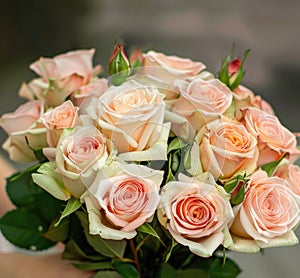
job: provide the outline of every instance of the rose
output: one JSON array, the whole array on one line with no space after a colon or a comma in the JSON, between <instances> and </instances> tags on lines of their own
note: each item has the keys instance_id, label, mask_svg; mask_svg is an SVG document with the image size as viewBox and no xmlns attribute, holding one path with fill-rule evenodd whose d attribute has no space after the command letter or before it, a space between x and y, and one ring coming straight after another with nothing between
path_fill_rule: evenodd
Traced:
<instances>
[{"instance_id":1,"label":"rose","mask_svg":"<svg viewBox=\"0 0 300 278\"><path fill-rule=\"evenodd\" d=\"M26 103L19 106L14 112L10 113L3 114L0 120L0 124L2 128L6 131L7 134L12 134L10 133L21 131L29 128L36 123L36 122L40 117L43 113L43 105L41 101L30 101Z\"/></svg>"},{"instance_id":2,"label":"rose","mask_svg":"<svg viewBox=\"0 0 300 278\"><path fill-rule=\"evenodd\" d=\"M190 251L199 256L206 257L211 256L216 249L223 241L224 237L223 230L233 218L233 212L229 200L229 196L222 187L215 184L214 178L208 173L199 176L199 180L183 179L183 177L178 181L171 181L164 186L161 193L161 200L158 213L161 224L167 228L175 240L181 244L189 247Z\"/></svg>"},{"instance_id":3,"label":"rose","mask_svg":"<svg viewBox=\"0 0 300 278\"><path fill-rule=\"evenodd\" d=\"M234 239L233 244L228 248L246 252L257 252L260 248L290 245L297 243L297 239L291 229L300 221L300 197L293 193L288 187L286 181L278 177L268 177L265 171L257 170L250 178L243 203L236 210L236 216L230 229Z\"/></svg>"},{"instance_id":4,"label":"rose","mask_svg":"<svg viewBox=\"0 0 300 278\"><path fill-rule=\"evenodd\" d=\"M222 120L217 120L209 124L200 131L196 139L199 145L199 156L204 171L210 171L215 178L229 179L230 178L239 171L244 171L249 174L253 172L257 167L258 151L256 138L248 132L246 128L240 123L236 121L230 120L224 117Z\"/></svg>"},{"instance_id":5,"label":"rose","mask_svg":"<svg viewBox=\"0 0 300 278\"><path fill-rule=\"evenodd\" d=\"M57 106L64 102L67 97L73 92L77 90L82 86L88 84L94 76L98 74L101 70L100 66L93 68L92 63L92 58L94 54L94 49L89 50L81 50L69 52L65 54L59 55L52 59L48 58L41 58L30 65L30 69L37 73L42 78L36 79L27 86L23 85L20 91L20 95L27 96L31 99L33 95L40 99L40 98L44 99L47 106Z\"/></svg>"},{"instance_id":6,"label":"rose","mask_svg":"<svg viewBox=\"0 0 300 278\"><path fill-rule=\"evenodd\" d=\"M61 174L63 182L72 195L79 198L86 189L86 188L93 179L97 170L101 169L105 164L109 155L109 149L105 137L94 127L77 127L73 129L65 129L63 132L56 148L55 159L57 168L57 172Z\"/></svg>"},{"instance_id":7,"label":"rose","mask_svg":"<svg viewBox=\"0 0 300 278\"><path fill-rule=\"evenodd\" d=\"M83 86L77 91L73 93L71 97L72 101L75 105L80 107L80 114L85 113L85 110L88 106L90 102L93 98L97 98L101 96L106 90L108 81L104 78L100 78L102 79L95 80L94 82L87 85Z\"/></svg>"},{"instance_id":8,"label":"rose","mask_svg":"<svg viewBox=\"0 0 300 278\"><path fill-rule=\"evenodd\" d=\"M180 79L191 76L195 76L206 67L202 62L196 62L186 58L182 58L175 56L170 56L160 53L154 51L150 51L143 55L144 60L143 61L143 72L159 78L170 84L172 84L175 79Z\"/></svg>"},{"instance_id":9,"label":"rose","mask_svg":"<svg viewBox=\"0 0 300 278\"><path fill-rule=\"evenodd\" d=\"M290 189L296 194L299 196L300 196L300 167L297 165L290 164L286 164L277 170L274 175L275 175L286 180L288 182L287 184Z\"/></svg>"},{"instance_id":10,"label":"rose","mask_svg":"<svg viewBox=\"0 0 300 278\"><path fill-rule=\"evenodd\" d=\"M160 133L167 137L169 132L163 132L165 125L163 123L165 104L163 100L163 95L159 93L155 87L147 87L139 84L133 81L130 81L118 87L111 86L99 99L95 100L86 110L89 115L96 123L104 134L113 141L117 149L120 153L133 152L139 152L150 149L161 138ZM157 159L165 159L165 152L162 152L163 157L157 157Z\"/></svg>"},{"instance_id":11,"label":"rose","mask_svg":"<svg viewBox=\"0 0 300 278\"><path fill-rule=\"evenodd\" d=\"M19 106L14 112L3 114L0 120L0 124L4 130L8 133L9 136L2 147L9 153L11 159L15 161L22 162L28 162L36 160L36 158L32 149L40 149L47 146L46 137L46 130L39 120L43 112L43 105L41 101L31 101Z\"/></svg>"},{"instance_id":12,"label":"rose","mask_svg":"<svg viewBox=\"0 0 300 278\"><path fill-rule=\"evenodd\" d=\"M108 239L119 240L125 238L132 238L137 235L135 229L139 227L147 221L151 220L157 208L160 199L159 190L163 177L162 173L141 165L132 164L128 165L117 165L114 170L106 168L106 172L99 171L98 175L92 184L89 189L89 195L83 197L86 204L89 216L90 230L90 234L98 234L103 238Z\"/></svg>"},{"instance_id":13,"label":"rose","mask_svg":"<svg viewBox=\"0 0 300 278\"><path fill-rule=\"evenodd\" d=\"M189 83L185 82L178 82L179 90L181 94L179 98L174 105L173 112L182 116L187 119L190 125L190 131L182 133L182 126L180 125L173 124L172 129L179 136L186 140L190 140L194 137L196 132L200 130L207 123L219 117L230 107L232 100L232 92L222 83L216 79L208 80L206 81L199 78Z\"/></svg>"},{"instance_id":14,"label":"rose","mask_svg":"<svg viewBox=\"0 0 300 278\"><path fill-rule=\"evenodd\" d=\"M261 98L262 97L258 95L254 95L254 93L246 87L242 85L240 85L235 89L234 90L234 95L233 93L236 109L235 107L236 118L237 120L241 120L242 116L243 116L240 110L243 108L251 106L259 108L261 110L273 115L275 114L273 109L271 105L265 100Z\"/></svg>"},{"instance_id":15,"label":"rose","mask_svg":"<svg viewBox=\"0 0 300 278\"><path fill-rule=\"evenodd\" d=\"M56 147L61 134L65 128L73 128L79 121L77 113L79 108L74 106L71 101L67 101L52 110L46 112L41 118L42 122L43 122L47 129L47 142L50 147Z\"/></svg>"},{"instance_id":16,"label":"rose","mask_svg":"<svg viewBox=\"0 0 300 278\"><path fill-rule=\"evenodd\" d=\"M245 125L248 130L251 134L257 138L258 142L259 153L258 166L264 165L269 162L275 161L281 158L283 154L287 153L294 157L299 156L300 154L299 150L296 149L297 144L296 137L286 128L282 125L277 117L254 107L248 107L242 109Z\"/></svg>"}]
</instances>

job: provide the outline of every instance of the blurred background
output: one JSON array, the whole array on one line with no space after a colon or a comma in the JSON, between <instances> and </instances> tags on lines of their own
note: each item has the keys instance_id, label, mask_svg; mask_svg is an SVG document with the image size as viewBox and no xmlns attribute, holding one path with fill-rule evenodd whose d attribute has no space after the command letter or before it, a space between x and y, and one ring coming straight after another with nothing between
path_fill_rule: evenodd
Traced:
<instances>
[{"instance_id":1,"label":"blurred background","mask_svg":"<svg viewBox=\"0 0 300 278\"><path fill-rule=\"evenodd\" d=\"M293 131L300 131L300 92L299 88L300 84L300 1L296 0L278 1L254 0L250 1L244 0L209 1L199 0L66 0L11 0L1 2L0 17L0 95L0 114L12 111L25 100L18 98L18 89L23 81L28 81L36 76L28 69L29 64L41 56L50 57L73 49L96 48L94 64L102 64L105 68L115 42L125 44L127 51L137 46L144 50L152 49L204 62L209 70L216 73L222 61L235 42L236 54L242 56L245 50L250 47L251 51L246 63L246 75L243 83L255 92L272 103L282 123ZM241 278L254 277L273 278L280 277L298 277L300 252L299 246L266 250L264 255L258 254L231 254L244 271L240 276ZM0 131L0 144L4 142L6 135ZM5 154L1 149L1 154Z\"/></svg>"}]
</instances>

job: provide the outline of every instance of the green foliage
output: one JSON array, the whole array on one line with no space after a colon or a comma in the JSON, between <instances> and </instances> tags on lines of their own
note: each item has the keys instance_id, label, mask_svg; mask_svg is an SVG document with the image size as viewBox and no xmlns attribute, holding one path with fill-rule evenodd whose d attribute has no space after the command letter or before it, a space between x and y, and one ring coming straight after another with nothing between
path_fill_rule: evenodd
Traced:
<instances>
[{"instance_id":1,"label":"green foliage","mask_svg":"<svg viewBox=\"0 0 300 278\"><path fill-rule=\"evenodd\" d=\"M47 226L43 220L39 216L36 212L25 208L18 208L5 214L0 220L0 227L1 231L8 241L19 247L34 251L39 250L47 249L55 244L52 240L46 239L43 235L46 230L47 230Z\"/></svg>"},{"instance_id":2,"label":"green foliage","mask_svg":"<svg viewBox=\"0 0 300 278\"><path fill-rule=\"evenodd\" d=\"M238 176L234 177L225 183L224 188L226 192L231 194L230 202L234 205L240 204L244 199L245 195L245 190L248 180L245 175L236 175Z\"/></svg>"},{"instance_id":3,"label":"green foliage","mask_svg":"<svg viewBox=\"0 0 300 278\"><path fill-rule=\"evenodd\" d=\"M287 155L287 153L285 153L281 158L276 161L267 163L262 166L261 165L261 169L265 171L267 173L268 177L271 177L276 168L279 164Z\"/></svg>"}]
</instances>

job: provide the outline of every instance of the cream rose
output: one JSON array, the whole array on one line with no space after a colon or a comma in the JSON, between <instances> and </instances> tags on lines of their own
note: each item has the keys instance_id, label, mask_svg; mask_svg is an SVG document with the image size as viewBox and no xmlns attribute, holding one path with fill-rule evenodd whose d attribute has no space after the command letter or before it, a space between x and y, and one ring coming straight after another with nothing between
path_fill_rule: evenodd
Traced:
<instances>
[{"instance_id":1,"label":"cream rose","mask_svg":"<svg viewBox=\"0 0 300 278\"><path fill-rule=\"evenodd\" d=\"M300 197L293 193L288 187L286 181L278 177L268 177L265 171L257 170L250 178L244 200L240 207L236 208L236 216L234 221L231 226L230 230L233 235L233 243L230 249L247 252L255 252L262 248L277 246L293 245L297 243L297 239L291 229L300 222Z\"/></svg>"},{"instance_id":2,"label":"cream rose","mask_svg":"<svg viewBox=\"0 0 300 278\"><path fill-rule=\"evenodd\" d=\"M73 103L71 101L67 101L52 110L46 112L41 118L43 123L47 129L47 142L50 147L56 147L59 140L61 134L65 128L73 128L79 122L78 115L78 107L74 107Z\"/></svg>"},{"instance_id":3,"label":"cream rose","mask_svg":"<svg viewBox=\"0 0 300 278\"><path fill-rule=\"evenodd\" d=\"M259 153L258 166L264 165L269 162L275 161L281 158L284 153L288 153L292 156L300 156L300 151L296 149L297 144L296 137L288 129L283 126L275 115L272 115L257 108L251 107L247 107L242 110L244 117L245 125L248 130L251 134L257 138L258 142Z\"/></svg>"},{"instance_id":4,"label":"cream rose","mask_svg":"<svg viewBox=\"0 0 300 278\"><path fill-rule=\"evenodd\" d=\"M178 82L179 92L180 90L180 96L174 105L173 112L182 116L186 119L190 125L189 136L187 136L187 133L182 134L182 125L173 124L172 128L178 136L183 137L187 140L191 140L195 135L203 126L219 117L230 107L232 100L232 92L222 83L216 79L206 81L199 78L189 83L187 82Z\"/></svg>"},{"instance_id":5,"label":"cream rose","mask_svg":"<svg viewBox=\"0 0 300 278\"><path fill-rule=\"evenodd\" d=\"M161 200L158 213L160 222L168 229L174 239L181 244L189 247L190 251L201 257L207 257L211 256L218 246L223 243L224 237L223 230L233 218L233 212L229 200L230 196L225 191L222 187L215 184L214 178L209 173L205 173L196 180L192 180L187 178L169 182L163 188L161 194Z\"/></svg>"},{"instance_id":6,"label":"cream rose","mask_svg":"<svg viewBox=\"0 0 300 278\"><path fill-rule=\"evenodd\" d=\"M47 106L56 106L62 104L69 95L83 86L89 83L93 77L97 75L101 71L99 66L94 68L92 65L92 60L95 50L91 49L92 50L81 50L69 52L65 54L59 55L52 59L48 58L41 58L30 65L30 69L37 73L40 77L39 79L35 79L34 83L30 82L28 87L23 84L20 90L20 95L26 96L30 98L34 95L38 98L42 98Z\"/></svg>"},{"instance_id":7,"label":"cream rose","mask_svg":"<svg viewBox=\"0 0 300 278\"><path fill-rule=\"evenodd\" d=\"M161 172L140 165L133 164L122 167L116 167L116 171L112 173L111 168L104 172L99 172L97 177L94 181L89 189L89 193L82 197L86 204L89 216L90 230L90 234L98 234L103 238L108 239L119 240L125 238L133 238L136 234L135 229L139 227L147 221L152 219L160 200L159 190L163 177Z\"/></svg>"},{"instance_id":8,"label":"cream rose","mask_svg":"<svg viewBox=\"0 0 300 278\"><path fill-rule=\"evenodd\" d=\"M182 79L186 77L192 76L196 76L199 72L206 68L205 67L204 63L192 61L191 59L186 58L182 58L175 56L169 56L162 53L157 52L153 51L149 51L149 52L143 55L144 60L143 61L143 72L158 77L166 82L171 84L175 79Z\"/></svg>"},{"instance_id":9,"label":"cream rose","mask_svg":"<svg viewBox=\"0 0 300 278\"><path fill-rule=\"evenodd\" d=\"M96 123L104 134L113 141L119 153L136 152L144 151L150 149L160 138L162 132L167 139L169 132L164 132L166 125L163 123L164 117L165 104L163 100L163 95L154 87L147 87L131 81L116 87L110 87L99 99L95 100L87 109L89 115ZM166 145L164 144L164 150L161 155L162 156L155 159L166 159Z\"/></svg>"},{"instance_id":10,"label":"cream rose","mask_svg":"<svg viewBox=\"0 0 300 278\"><path fill-rule=\"evenodd\" d=\"M55 163L56 161L57 172L61 174L63 182L72 195L79 198L89 185L89 184L93 179L97 171L102 168L105 164L109 155L109 151L106 138L94 127L77 127L73 129L65 129L56 148Z\"/></svg>"},{"instance_id":11,"label":"cream rose","mask_svg":"<svg viewBox=\"0 0 300 278\"><path fill-rule=\"evenodd\" d=\"M199 145L199 154L201 163L204 171L210 171L215 178L229 179L235 174L240 171L244 171L249 174L256 170L257 166L258 152L256 138L248 132L246 128L241 123L224 118L210 123L198 134L196 139Z\"/></svg>"},{"instance_id":12,"label":"cream rose","mask_svg":"<svg viewBox=\"0 0 300 278\"><path fill-rule=\"evenodd\" d=\"M12 113L7 113L2 116L0 120L0 124L3 129L8 133L9 136L2 147L9 153L11 159L18 162L28 162L36 160L34 153L30 148L35 149L40 149L47 146L46 135L46 129L40 122L40 117L43 112L43 103L40 101L30 101L20 106Z\"/></svg>"}]
</instances>

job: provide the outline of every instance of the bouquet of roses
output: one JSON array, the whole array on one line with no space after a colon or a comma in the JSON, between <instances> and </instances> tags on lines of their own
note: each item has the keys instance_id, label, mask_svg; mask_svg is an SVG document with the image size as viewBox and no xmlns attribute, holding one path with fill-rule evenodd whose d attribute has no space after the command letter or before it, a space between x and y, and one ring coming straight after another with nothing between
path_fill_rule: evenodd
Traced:
<instances>
[{"instance_id":1,"label":"bouquet of roses","mask_svg":"<svg viewBox=\"0 0 300 278\"><path fill-rule=\"evenodd\" d=\"M0 220L0 227L4 236L15 245L31 250L44 250L61 241L64 245L63 259L71 260L76 267L96 272L94 277L178 277L197 275L203 277L236 277L241 269L225 254L229 250L240 252L257 252L262 248L295 245L298 241L294 231L300 220L300 168L295 163L300 154L295 135L280 123L270 104L241 84L244 73L244 64L249 51L242 58L235 58L232 51L224 60L216 77L208 71L203 63L151 51L144 53L137 49L127 58L123 46L117 45L109 59L108 78L100 77L104 68L92 65L94 50L80 50L50 58L41 58L29 66L39 77L20 87L19 95L29 100L14 112L2 115L0 124L9 136L3 146L13 160L19 162L35 162L31 167L7 179L7 192L16 209L5 214Z\"/></svg>"}]
</instances>

